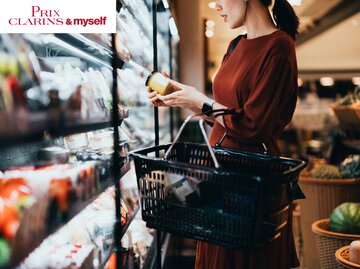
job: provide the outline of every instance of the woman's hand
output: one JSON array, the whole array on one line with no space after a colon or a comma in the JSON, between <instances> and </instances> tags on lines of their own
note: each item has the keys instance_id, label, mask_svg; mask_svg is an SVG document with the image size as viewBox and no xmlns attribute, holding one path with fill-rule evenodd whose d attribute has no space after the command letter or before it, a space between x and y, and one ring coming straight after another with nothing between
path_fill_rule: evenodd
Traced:
<instances>
[{"instance_id":1,"label":"woman's hand","mask_svg":"<svg viewBox=\"0 0 360 269\"><path fill-rule=\"evenodd\" d=\"M159 94L155 91L152 91L150 87L147 88L148 92L149 92L148 97L155 106L160 106L179 107L189 109L195 113L199 113L204 102L211 100L205 95L193 87L186 85L180 83L170 79L170 84L171 82L173 88L173 92L164 96ZM162 74L167 77L169 77L167 73L163 71Z\"/></svg>"},{"instance_id":2,"label":"woman's hand","mask_svg":"<svg viewBox=\"0 0 360 269\"><path fill-rule=\"evenodd\" d=\"M148 93L148 97L153 105L156 106L166 106L166 105L163 101L158 98L158 94L155 90L154 92L148 85L147 89Z\"/></svg>"},{"instance_id":3,"label":"woman's hand","mask_svg":"<svg viewBox=\"0 0 360 269\"><path fill-rule=\"evenodd\" d=\"M149 92L148 97L153 105L156 106L168 106L161 100L160 100L158 96L160 96L157 92L151 89L149 85L147 88L148 94ZM162 71L162 73L164 76L169 78L169 75L164 71Z\"/></svg>"},{"instance_id":4,"label":"woman's hand","mask_svg":"<svg viewBox=\"0 0 360 269\"><path fill-rule=\"evenodd\" d=\"M160 100L167 106L175 107L179 107L192 110L193 111L199 112L204 102L208 100L209 98L195 88L187 85L182 84L173 80L169 80L175 91L169 94L164 96L158 95L159 100Z\"/></svg>"},{"instance_id":5,"label":"woman's hand","mask_svg":"<svg viewBox=\"0 0 360 269\"><path fill-rule=\"evenodd\" d=\"M180 83L170 79L170 83L172 84L174 90L175 91L167 95L163 96L154 91L149 87L147 87L147 91L149 92L148 97L151 101L153 105L157 106L178 107L184 108L188 109L197 114L201 113L201 109L205 101L206 102L210 103L214 101L193 87L186 85ZM213 105L213 109L227 109L225 106L219 103L215 102ZM217 117L216 120L223 126L225 126L222 117ZM212 117L207 117L204 115L204 119L213 123L215 119ZM163 71L162 74L167 77L169 77L167 73Z\"/></svg>"}]
</instances>

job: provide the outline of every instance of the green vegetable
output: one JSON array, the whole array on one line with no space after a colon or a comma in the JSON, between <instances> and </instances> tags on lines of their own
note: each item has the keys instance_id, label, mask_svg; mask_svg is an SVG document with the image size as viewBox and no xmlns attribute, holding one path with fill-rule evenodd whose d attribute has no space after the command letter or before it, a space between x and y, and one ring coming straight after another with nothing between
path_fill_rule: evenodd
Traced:
<instances>
[{"instance_id":1,"label":"green vegetable","mask_svg":"<svg viewBox=\"0 0 360 269\"><path fill-rule=\"evenodd\" d=\"M330 230L336 232L344 233L349 234L360 234L360 203L351 203L347 202L340 205L334 209L330 217Z\"/></svg>"},{"instance_id":2,"label":"green vegetable","mask_svg":"<svg viewBox=\"0 0 360 269\"><path fill-rule=\"evenodd\" d=\"M8 265L10 258L10 249L9 245L5 239L0 238L0 267L2 268L7 266L5 265Z\"/></svg>"},{"instance_id":3,"label":"green vegetable","mask_svg":"<svg viewBox=\"0 0 360 269\"><path fill-rule=\"evenodd\" d=\"M360 155L352 155L344 160L341 164L340 167L340 171L343 177L346 178L360 178Z\"/></svg>"},{"instance_id":4,"label":"green vegetable","mask_svg":"<svg viewBox=\"0 0 360 269\"><path fill-rule=\"evenodd\" d=\"M357 96L352 94L348 94L350 95L345 96L340 103L340 105L345 106L351 105L360 101L360 98Z\"/></svg>"},{"instance_id":5,"label":"green vegetable","mask_svg":"<svg viewBox=\"0 0 360 269\"><path fill-rule=\"evenodd\" d=\"M346 106L351 105L355 103L360 102L360 88L358 85L354 90L354 92L348 94L340 100L339 104L343 106Z\"/></svg>"},{"instance_id":6,"label":"green vegetable","mask_svg":"<svg viewBox=\"0 0 360 269\"><path fill-rule=\"evenodd\" d=\"M333 165L329 165L325 164L325 165L320 166L313 169L310 172L311 177L315 178L324 179L341 179L342 177L342 176L338 168L339 167L337 167Z\"/></svg>"}]
</instances>

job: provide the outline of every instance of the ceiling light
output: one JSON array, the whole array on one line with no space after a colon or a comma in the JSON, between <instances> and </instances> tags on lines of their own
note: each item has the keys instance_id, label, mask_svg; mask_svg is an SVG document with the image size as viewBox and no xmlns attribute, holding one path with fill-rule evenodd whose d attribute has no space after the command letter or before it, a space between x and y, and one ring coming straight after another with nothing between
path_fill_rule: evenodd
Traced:
<instances>
[{"instance_id":1,"label":"ceiling light","mask_svg":"<svg viewBox=\"0 0 360 269\"><path fill-rule=\"evenodd\" d=\"M354 77L352 78L352 82L355 86L356 85L360 86L360 77Z\"/></svg>"},{"instance_id":2,"label":"ceiling light","mask_svg":"<svg viewBox=\"0 0 360 269\"><path fill-rule=\"evenodd\" d=\"M302 4L302 0L288 0L289 3L293 6L300 6Z\"/></svg>"},{"instance_id":3,"label":"ceiling light","mask_svg":"<svg viewBox=\"0 0 360 269\"><path fill-rule=\"evenodd\" d=\"M216 7L216 2L209 2L208 7L212 9L215 9Z\"/></svg>"},{"instance_id":4,"label":"ceiling light","mask_svg":"<svg viewBox=\"0 0 360 269\"><path fill-rule=\"evenodd\" d=\"M334 84L334 79L331 77L324 77L320 78L320 84L323 86L333 86Z\"/></svg>"},{"instance_id":5,"label":"ceiling light","mask_svg":"<svg viewBox=\"0 0 360 269\"><path fill-rule=\"evenodd\" d=\"M214 36L214 31L212 30L206 30L205 34L206 36L206 37L210 38Z\"/></svg>"},{"instance_id":6,"label":"ceiling light","mask_svg":"<svg viewBox=\"0 0 360 269\"><path fill-rule=\"evenodd\" d=\"M209 28L214 28L215 24L216 23L212 20L207 20L206 23L206 27Z\"/></svg>"}]
</instances>

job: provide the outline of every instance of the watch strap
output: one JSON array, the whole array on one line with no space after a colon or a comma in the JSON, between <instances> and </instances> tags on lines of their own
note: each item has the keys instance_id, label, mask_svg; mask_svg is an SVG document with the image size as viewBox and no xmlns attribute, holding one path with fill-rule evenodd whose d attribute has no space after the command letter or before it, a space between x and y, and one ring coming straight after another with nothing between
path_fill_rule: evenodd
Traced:
<instances>
[{"instance_id":1,"label":"watch strap","mask_svg":"<svg viewBox=\"0 0 360 269\"><path fill-rule=\"evenodd\" d=\"M210 102L204 102L201 110L202 113L207 116L210 116L213 110L213 105L215 102L215 100L211 100Z\"/></svg>"}]
</instances>

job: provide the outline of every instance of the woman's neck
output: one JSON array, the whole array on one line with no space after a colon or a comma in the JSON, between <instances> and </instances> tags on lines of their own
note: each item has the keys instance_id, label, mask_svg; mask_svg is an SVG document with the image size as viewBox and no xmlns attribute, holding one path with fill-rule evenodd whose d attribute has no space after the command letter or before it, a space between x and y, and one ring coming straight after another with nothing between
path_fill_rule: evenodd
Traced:
<instances>
[{"instance_id":1,"label":"woman's neck","mask_svg":"<svg viewBox=\"0 0 360 269\"><path fill-rule=\"evenodd\" d=\"M255 38L272 33L279 29L275 25L272 19L268 8L256 1L250 1L248 5L247 10L245 25L247 29L247 39L251 39Z\"/></svg>"}]
</instances>

